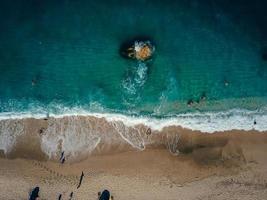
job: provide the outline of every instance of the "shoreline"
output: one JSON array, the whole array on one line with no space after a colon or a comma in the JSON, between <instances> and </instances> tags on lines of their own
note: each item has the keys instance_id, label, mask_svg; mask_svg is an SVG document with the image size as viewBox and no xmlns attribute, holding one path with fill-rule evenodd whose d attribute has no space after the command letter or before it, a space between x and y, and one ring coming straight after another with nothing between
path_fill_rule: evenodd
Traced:
<instances>
[{"instance_id":1,"label":"shoreline","mask_svg":"<svg viewBox=\"0 0 267 200\"><path fill-rule=\"evenodd\" d=\"M49 113L38 109L34 112L31 111L27 112L6 112L0 113L0 121L11 120L40 119L56 118L54 119L64 118L91 117L100 119L104 118L107 122L120 121L126 125L124 126L137 126L141 124L155 130L161 131L164 127L175 126L196 131L200 131L204 133L212 133L224 131L238 130L251 131L255 130L261 132L267 131L267 107L263 107L256 110L236 109L232 109L224 111L218 111L210 112L212 111L202 112L198 111L178 114L159 118L152 115L138 115L131 113L127 114L112 112L92 112L84 110L81 108L74 108L72 109L62 108L62 113L54 114L56 113Z\"/></svg>"},{"instance_id":2,"label":"shoreline","mask_svg":"<svg viewBox=\"0 0 267 200\"><path fill-rule=\"evenodd\" d=\"M218 132L210 134L174 126L165 127L161 130L151 130L151 134L147 135L148 127L142 124L130 127L119 121L110 122L103 118L77 116L73 117L38 119L8 120L0 122L8 122L6 126L9 133L13 133L9 151L5 155L3 150L0 151L0 192L0 199L26 199L31 188L37 185L41 188L40 196L42 200L49 199L56 199L61 193L63 199L68 199L70 193L74 192L74 199L96 199L99 191L106 189L110 190L115 199L131 199L136 200L153 198L157 199L176 200L178 196L180 200L208 199L223 200L232 198L246 200L253 199L257 200L264 199L267 194L267 161L265 153L267 149L267 132L234 130ZM82 170L85 175L81 188L77 189L79 178ZM67 159L63 165L59 163L59 157L63 150ZM17 129L18 135L14 134Z\"/></svg>"},{"instance_id":3,"label":"shoreline","mask_svg":"<svg viewBox=\"0 0 267 200\"><path fill-rule=\"evenodd\" d=\"M260 132L255 130L247 131L236 130L226 131L220 131L210 134L183 128L179 126L168 126L158 130L152 129L144 124L138 124L129 126L121 121L110 121L105 118L75 116L71 117L40 119L4 120L0 121L2 132L0 146L0 155L12 158L31 158L45 160L49 159L53 160L57 160L59 155L64 151L69 161L75 162L86 159L91 155L111 154L120 152L133 151L142 151L148 148L167 148L173 154L177 154L180 152L192 152L197 149L200 150L211 147L222 149L225 146L230 142L239 140L243 141L256 140L253 138L260 138L265 141L267 137L267 131Z\"/></svg>"}]
</instances>

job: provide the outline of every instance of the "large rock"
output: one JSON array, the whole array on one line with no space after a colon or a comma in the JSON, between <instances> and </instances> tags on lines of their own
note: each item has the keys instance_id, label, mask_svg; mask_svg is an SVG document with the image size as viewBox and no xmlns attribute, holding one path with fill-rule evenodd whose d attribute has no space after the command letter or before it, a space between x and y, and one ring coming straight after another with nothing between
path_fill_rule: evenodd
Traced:
<instances>
[{"instance_id":1,"label":"large rock","mask_svg":"<svg viewBox=\"0 0 267 200\"><path fill-rule=\"evenodd\" d=\"M155 48L150 41L134 41L134 44L132 44L125 49L124 50L123 54L129 58L136 59L136 60L145 61L151 58L152 57L155 50Z\"/></svg>"}]
</instances>

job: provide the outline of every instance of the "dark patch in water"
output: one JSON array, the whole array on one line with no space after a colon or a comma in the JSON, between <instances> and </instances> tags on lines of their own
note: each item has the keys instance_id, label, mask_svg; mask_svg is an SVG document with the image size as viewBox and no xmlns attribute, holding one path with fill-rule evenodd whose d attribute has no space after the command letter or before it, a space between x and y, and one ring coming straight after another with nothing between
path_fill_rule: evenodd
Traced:
<instances>
[{"instance_id":1,"label":"dark patch in water","mask_svg":"<svg viewBox=\"0 0 267 200\"><path fill-rule=\"evenodd\" d=\"M265 52L263 52L262 55L262 59L265 61L267 61L267 51Z\"/></svg>"}]
</instances>

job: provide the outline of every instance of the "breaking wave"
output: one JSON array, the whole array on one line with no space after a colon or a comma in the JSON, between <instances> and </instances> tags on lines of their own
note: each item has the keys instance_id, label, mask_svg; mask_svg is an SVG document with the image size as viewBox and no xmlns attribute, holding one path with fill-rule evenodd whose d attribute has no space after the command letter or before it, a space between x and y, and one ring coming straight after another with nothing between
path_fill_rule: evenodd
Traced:
<instances>
[{"instance_id":1,"label":"breaking wave","mask_svg":"<svg viewBox=\"0 0 267 200\"><path fill-rule=\"evenodd\" d=\"M146 146L155 142L147 139L147 130L151 130L153 134L160 135L167 128L173 126L200 131L204 133L210 133L233 130L243 130L247 131L252 130L263 131L267 131L267 109L265 108L256 111L242 110L236 109L223 112L213 112L180 114L175 116L158 119L153 117L130 116L121 114L109 113L91 113L81 109L66 109L64 113L58 114L51 113L48 118L46 113L41 114L35 113L1 113L0 118L0 150L7 154L11 151L18 141L18 137L29 132L29 126L31 131L38 135L42 152L51 159L56 159L63 150L69 159L87 156L92 153L114 151L114 148L119 151L129 147L139 150L144 150ZM177 145L179 138L179 133L174 135L167 135L167 141L157 141L157 143L165 144L172 154L177 154ZM30 137L26 143L31 142ZM157 140L162 140L160 136Z\"/></svg>"},{"instance_id":2,"label":"breaking wave","mask_svg":"<svg viewBox=\"0 0 267 200\"><path fill-rule=\"evenodd\" d=\"M234 109L226 111L218 112L199 112L180 114L162 118L156 118L152 116L139 116L123 114L111 113L104 113L90 112L79 108L67 109L66 107L62 113L52 114L54 113L49 114L49 117L58 118L68 117L73 116L89 116L99 118L104 118L110 122L115 121L119 121L126 125L130 127L142 124L149 127L154 130L161 130L165 127L172 126L180 126L180 127L203 132L211 133L219 131L240 130L250 131L248 130L267 131L267 107L262 108L254 111L242 109ZM47 113L45 112L38 113L30 112L7 112L0 114L0 121L11 119L19 119L32 118L41 119L47 117Z\"/></svg>"}]
</instances>

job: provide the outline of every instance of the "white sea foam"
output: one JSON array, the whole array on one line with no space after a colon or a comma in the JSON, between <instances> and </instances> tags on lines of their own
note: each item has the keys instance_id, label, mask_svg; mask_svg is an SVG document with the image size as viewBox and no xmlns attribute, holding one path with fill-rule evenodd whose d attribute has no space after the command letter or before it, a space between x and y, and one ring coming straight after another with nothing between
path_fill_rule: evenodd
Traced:
<instances>
[{"instance_id":1,"label":"white sea foam","mask_svg":"<svg viewBox=\"0 0 267 200\"><path fill-rule=\"evenodd\" d=\"M181 127L193 130L198 130L202 132L212 133L217 131L240 130L247 130L267 131L267 109L266 107L259 110L252 111L241 109L233 109L228 111L220 112L208 112L202 113L198 112L192 113L180 114L175 116L159 119L151 117L143 116L132 116L120 114L112 113L97 113L89 112L85 110L78 108L69 109L65 108L61 114L51 114L48 116L56 118L61 118L67 116L90 116L98 118L105 118L109 122L119 121L123 122L125 126L131 127L135 126L139 124L143 124L149 127L153 130L161 130L165 127L172 126L181 126ZM22 113L0 113L0 120L11 119L36 118L46 118L46 112L41 113L26 112ZM254 119L257 122L254 125Z\"/></svg>"},{"instance_id":2,"label":"white sea foam","mask_svg":"<svg viewBox=\"0 0 267 200\"><path fill-rule=\"evenodd\" d=\"M24 125L22 121L18 120L11 120L13 121L7 120L1 120L0 123L0 150L3 150L5 154L9 152L12 148L16 141L17 136L18 136L24 133Z\"/></svg>"},{"instance_id":3,"label":"white sea foam","mask_svg":"<svg viewBox=\"0 0 267 200\"><path fill-rule=\"evenodd\" d=\"M213 112L201 113L195 113L181 114L174 117L169 118L165 119L158 119L146 117L129 117L124 115L112 114L96 114L93 116L99 117L103 117L110 121L122 121L125 125L130 126L134 126L139 124L143 124L149 127L154 130L161 130L165 127L172 126L179 126L193 130L198 130L203 132L212 133L217 131L238 130L250 130L267 131L267 116L266 112L262 113L257 111L237 110L229 110L231 111L214 113ZM254 119L258 123L254 126Z\"/></svg>"},{"instance_id":4,"label":"white sea foam","mask_svg":"<svg viewBox=\"0 0 267 200\"><path fill-rule=\"evenodd\" d=\"M74 159L77 157L89 155L98 145L100 141L104 144L112 144L118 143L117 139L121 138L136 149L145 150L145 145L143 130L137 127L137 125L144 125L160 132L163 128L171 126L178 126L189 129L210 133L218 131L239 130L247 130L267 131L267 109L265 108L256 111L242 110L235 109L224 112L188 113L161 119L150 117L134 116L112 113L94 113L78 108L69 109L67 108L62 109L62 114L55 114L51 113L49 116L48 125L41 137L41 150L51 158L57 158L60 152L64 151L66 156ZM25 113L0 113L0 148L4 153L8 153L16 143L17 136L24 134L24 125L21 119L30 118L42 119L47 117L47 113L38 111L38 113L31 112ZM166 145L172 153L177 154L175 145L180 138L172 135L169 143ZM80 118L79 116L95 117L97 119L87 118ZM104 118L109 123L103 123Z\"/></svg>"},{"instance_id":5,"label":"white sea foam","mask_svg":"<svg viewBox=\"0 0 267 200\"><path fill-rule=\"evenodd\" d=\"M118 134L128 143L135 148L139 149L140 150L144 150L145 148L145 143L143 138L139 129L132 126L124 126L126 125L122 122L124 121L112 121L112 125Z\"/></svg>"},{"instance_id":6,"label":"white sea foam","mask_svg":"<svg viewBox=\"0 0 267 200\"><path fill-rule=\"evenodd\" d=\"M148 69L145 63L138 63L138 65L134 76L132 77L125 77L127 78L123 80L122 85L122 86L126 92L132 95L135 95L140 88L145 84L146 79L147 69Z\"/></svg>"},{"instance_id":7,"label":"white sea foam","mask_svg":"<svg viewBox=\"0 0 267 200\"><path fill-rule=\"evenodd\" d=\"M58 152L64 151L66 156L73 158L77 155L82 153L89 154L94 150L99 143L101 139L96 131L91 127L91 123L86 123L86 121L79 120L78 117L73 117L69 118L58 118L53 120L49 120L48 126L44 133L42 137L41 146L42 150L51 158L55 158Z\"/></svg>"}]
</instances>

